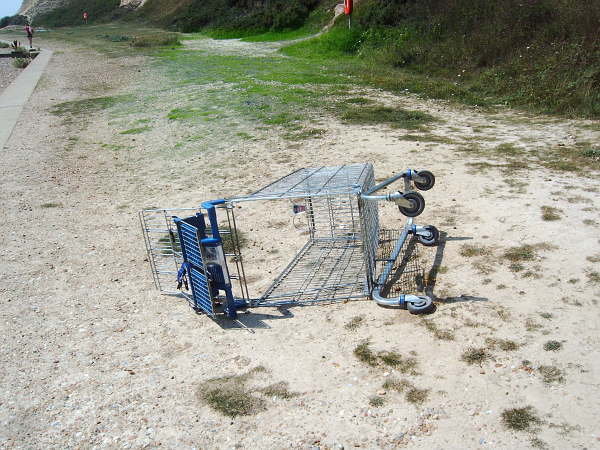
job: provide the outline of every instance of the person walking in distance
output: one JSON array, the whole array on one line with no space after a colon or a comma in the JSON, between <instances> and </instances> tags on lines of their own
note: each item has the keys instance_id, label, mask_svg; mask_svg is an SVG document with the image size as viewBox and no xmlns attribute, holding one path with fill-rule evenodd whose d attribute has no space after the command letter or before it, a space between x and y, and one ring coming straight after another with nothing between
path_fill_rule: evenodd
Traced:
<instances>
[{"instance_id":1,"label":"person walking in distance","mask_svg":"<svg viewBox=\"0 0 600 450\"><path fill-rule=\"evenodd\" d=\"M24 29L27 34L27 36L29 43L29 47L30 49L33 48L32 43L33 35L34 31L30 24L28 22L24 28Z\"/></svg>"},{"instance_id":2,"label":"person walking in distance","mask_svg":"<svg viewBox=\"0 0 600 450\"><path fill-rule=\"evenodd\" d=\"M89 15L88 15L87 11L84 11L83 14L83 20L86 25L88 22Z\"/></svg>"}]
</instances>

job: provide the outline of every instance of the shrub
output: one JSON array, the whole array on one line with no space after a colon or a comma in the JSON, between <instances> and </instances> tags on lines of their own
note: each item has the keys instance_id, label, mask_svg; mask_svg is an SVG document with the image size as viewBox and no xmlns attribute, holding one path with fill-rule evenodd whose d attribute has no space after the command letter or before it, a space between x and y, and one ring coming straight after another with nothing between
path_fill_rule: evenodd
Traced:
<instances>
[{"instance_id":1,"label":"shrub","mask_svg":"<svg viewBox=\"0 0 600 450\"><path fill-rule=\"evenodd\" d=\"M26 24L28 20L26 16L21 15L17 14L18 15L10 16L6 16L0 19L0 28L3 28L10 25L24 25Z\"/></svg>"},{"instance_id":2,"label":"shrub","mask_svg":"<svg viewBox=\"0 0 600 450\"><path fill-rule=\"evenodd\" d=\"M23 69L25 68L30 64L31 60L30 58L15 58L13 61L13 66L17 68Z\"/></svg>"}]
</instances>

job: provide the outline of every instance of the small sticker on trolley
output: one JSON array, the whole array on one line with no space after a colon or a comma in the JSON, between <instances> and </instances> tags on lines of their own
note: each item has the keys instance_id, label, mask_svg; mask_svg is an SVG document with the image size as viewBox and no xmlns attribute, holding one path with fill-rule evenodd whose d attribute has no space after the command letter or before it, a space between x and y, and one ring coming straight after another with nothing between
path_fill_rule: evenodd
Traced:
<instances>
[{"instance_id":1,"label":"small sticker on trolley","mask_svg":"<svg viewBox=\"0 0 600 450\"><path fill-rule=\"evenodd\" d=\"M306 212L306 206L304 205L298 205L294 204L293 207L293 213L295 214L299 214L305 212Z\"/></svg>"}]
</instances>

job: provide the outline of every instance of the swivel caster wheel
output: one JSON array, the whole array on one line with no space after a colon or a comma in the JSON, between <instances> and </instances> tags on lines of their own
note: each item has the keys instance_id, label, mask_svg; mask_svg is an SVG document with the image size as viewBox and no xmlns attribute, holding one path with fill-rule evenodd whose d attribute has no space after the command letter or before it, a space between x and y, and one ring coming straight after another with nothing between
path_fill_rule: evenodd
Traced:
<instances>
[{"instance_id":1,"label":"swivel caster wheel","mask_svg":"<svg viewBox=\"0 0 600 450\"><path fill-rule=\"evenodd\" d=\"M419 296L417 301L407 301L407 307L408 311L412 314L421 314L430 312L435 307L430 297L425 296Z\"/></svg>"},{"instance_id":2,"label":"swivel caster wheel","mask_svg":"<svg viewBox=\"0 0 600 450\"><path fill-rule=\"evenodd\" d=\"M432 172L425 170L416 172L418 176L424 178L425 180L424 182L420 182L414 181L415 186L420 190L424 191L429 190L434 187L435 183L435 177Z\"/></svg>"},{"instance_id":3,"label":"swivel caster wheel","mask_svg":"<svg viewBox=\"0 0 600 450\"><path fill-rule=\"evenodd\" d=\"M402 214L408 217L415 217L421 214L425 207L425 201L421 194L417 192L408 192L403 195L403 198L411 203L411 206L399 206L399 209Z\"/></svg>"},{"instance_id":4,"label":"swivel caster wheel","mask_svg":"<svg viewBox=\"0 0 600 450\"><path fill-rule=\"evenodd\" d=\"M428 225L423 228L430 234L425 236L420 234L417 235L418 241L423 245L429 247L438 245L439 239L440 234L437 228L432 225Z\"/></svg>"}]
</instances>

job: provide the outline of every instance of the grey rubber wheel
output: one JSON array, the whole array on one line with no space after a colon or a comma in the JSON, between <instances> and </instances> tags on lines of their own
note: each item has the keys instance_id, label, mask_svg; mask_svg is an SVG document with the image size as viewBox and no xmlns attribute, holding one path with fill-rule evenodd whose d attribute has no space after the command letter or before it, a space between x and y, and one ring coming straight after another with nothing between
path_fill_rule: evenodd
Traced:
<instances>
[{"instance_id":1,"label":"grey rubber wheel","mask_svg":"<svg viewBox=\"0 0 600 450\"><path fill-rule=\"evenodd\" d=\"M439 242L439 238L440 234L436 227L432 226L433 225L429 225L424 227L430 234L429 238L421 235L417 235L417 238L420 243L425 246L436 246Z\"/></svg>"},{"instance_id":2,"label":"grey rubber wheel","mask_svg":"<svg viewBox=\"0 0 600 450\"><path fill-rule=\"evenodd\" d=\"M421 171L418 171L417 174L421 177L425 178L425 182L421 183L414 181L415 186L420 190L424 191L429 190L434 187L435 183L435 177L432 172L425 170Z\"/></svg>"},{"instance_id":3,"label":"grey rubber wheel","mask_svg":"<svg viewBox=\"0 0 600 450\"><path fill-rule=\"evenodd\" d=\"M421 300L417 302L407 302L407 307L408 311L412 314L421 314L429 312L433 309L434 306L432 300L428 297L422 296L418 298Z\"/></svg>"},{"instance_id":4,"label":"grey rubber wheel","mask_svg":"<svg viewBox=\"0 0 600 450\"><path fill-rule=\"evenodd\" d=\"M422 195L417 192L408 192L403 195L404 198L408 200L412 203L412 207L405 207L399 206L399 209L402 214L408 217L415 217L421 214L425 207L425 201Z\"/></svg>"}]
</instances>

